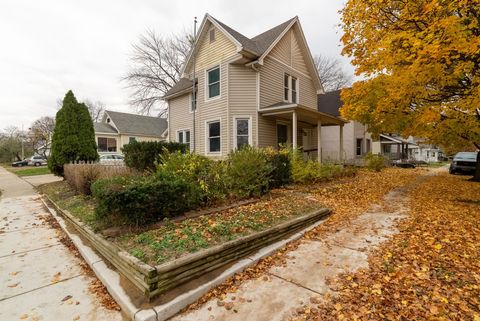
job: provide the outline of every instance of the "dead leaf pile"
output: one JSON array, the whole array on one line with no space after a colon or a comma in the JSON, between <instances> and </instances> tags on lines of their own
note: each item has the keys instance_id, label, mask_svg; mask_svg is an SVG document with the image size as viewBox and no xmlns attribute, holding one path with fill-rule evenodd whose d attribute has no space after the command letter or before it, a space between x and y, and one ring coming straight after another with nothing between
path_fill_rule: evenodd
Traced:
<instances>
[{"instance_id":1,"label":"dead leaf pile","mask_svg":"<svg viewBox=\"0 0 480 321\"><path fill-rule=\"evenodd\" d=\"M302 320L473 320L480 320L480 184L468 181L465 177L442 174L428 178L410 191L411 211L408 219L399 223L399 233L372 253L369 258L369 268L350 274L340 276L335 280L337 293L318 305L305 306L298 314L297 319Z\"/></svg>"}]
</instances>

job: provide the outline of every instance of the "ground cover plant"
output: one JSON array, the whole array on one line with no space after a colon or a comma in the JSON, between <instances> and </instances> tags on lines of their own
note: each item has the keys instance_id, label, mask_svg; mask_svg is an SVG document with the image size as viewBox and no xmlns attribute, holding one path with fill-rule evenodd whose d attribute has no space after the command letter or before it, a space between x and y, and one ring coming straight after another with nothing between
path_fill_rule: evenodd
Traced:
<instances>
[{"instance_id":1,"label":"ground cover plant","mask_svg":"<svg viewBox=\"0 0 480 321\"><path fill-rule=\"evenodd\" d=\"M160 228L137 234L128 234L111 240L116 243L138 258L149 264L156 265L174 259L193 252L263 230L300 215L306 214L324 207L321 203L301 193L290 190L277 190L258 202L222 211L215 214L202 216L177 222L166 220Z\"/></svg>"}]
</instances>

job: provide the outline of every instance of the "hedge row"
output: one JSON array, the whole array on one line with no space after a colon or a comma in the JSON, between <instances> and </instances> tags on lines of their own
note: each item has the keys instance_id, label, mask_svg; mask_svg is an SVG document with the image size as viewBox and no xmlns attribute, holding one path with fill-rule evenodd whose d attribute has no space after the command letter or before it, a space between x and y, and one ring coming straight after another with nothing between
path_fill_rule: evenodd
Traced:
<instances>
[{"instance_id":1,"label":"hedge row","mask_svg":"<svg viewBox=\"0 0 480 321\"><path fill-rule=\"evenodd\" d=\"M101 217L107 215L118 215L132 224L141 225L156 222L182 213L188 210L217 203L225 199L241 199L260 196L272 188L276 188L292 183L312 183L337 177L352 174L351 170L345 170L341 165L322 165L313 161L305 161L299 153L289 150L260 149L248 146L241 149L231 152L224 161L216 161L197 154L180 151L172 152L164 151L159 155L155 172L147 176L132 178L116 178L96 181L92 186L92 191L97 203L97 214Z\"/></svg>"},{"instance_id":2,"label":"hedge row","mask_svg":"<svg viewBox=\"0 0 480 321\"><path fill-rule=\"evenodd\" d=\"M160 160L162 155L165 153L169 153L179 151L183 153L187 152L187 145L175 142L152 141L140 142L134 141L122 147L122 152L124 155L125 164L129 167L141 172L150 171L155 171L156 165Z\"/></svg>"}]
</instances>

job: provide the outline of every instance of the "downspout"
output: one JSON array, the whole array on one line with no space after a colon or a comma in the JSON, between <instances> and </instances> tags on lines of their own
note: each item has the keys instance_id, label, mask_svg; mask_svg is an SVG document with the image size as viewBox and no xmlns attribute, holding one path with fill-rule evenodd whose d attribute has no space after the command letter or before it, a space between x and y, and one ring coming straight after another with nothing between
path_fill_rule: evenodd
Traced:
<instances>
[{"instance_id":1,"label":"downspout","mask_svg":"<svg viewBox=\"0 0 480 321\"><path fill-rule=\"evenodd\" d=\"M257 147L259 146L259 117L260 117L258 112L260 108L260 74L257 65L259 65L259 62L260 61L256 60L249 63L245 64L246 67L249 67L256 72L256 108L257 112L255 120L255 127L256 131L255 136L255 142L253 145Z\"/></svg>"}]
</instances>

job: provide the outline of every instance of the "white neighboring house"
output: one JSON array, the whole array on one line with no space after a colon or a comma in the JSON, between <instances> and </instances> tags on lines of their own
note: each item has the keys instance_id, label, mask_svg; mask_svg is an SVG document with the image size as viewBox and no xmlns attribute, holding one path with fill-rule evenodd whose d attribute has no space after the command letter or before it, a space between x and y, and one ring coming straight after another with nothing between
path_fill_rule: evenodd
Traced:
<instances>
[{"instance_id":1,"label":"white neighboring house","mask_svg":"<svg viewBox=\"0 0 480 321\"><path fill-rule=\"evenodd\" d=\"M373 142L372 152L375 154L380 154L387 158L392 160L405 159L427 162L427 163L434 162L439 162L443 160L445 156L442 150L435 146L434 145L422 144L420 139L411 136L406 139L396 135L390 135L382 134L378 141Z\"/></svg>"},{"instance_id":2,"label":"white neighboring house","mask_svg":"<svg viewBox=\"0 0 480 321\"><path fill-rule=\"evenodd\" d=\"M146 116L112 111L106 110L101 121L94 123L95 138L99 155L120 154L123 146L133 141L163 141L167 140L168 132L168 127L167 120L163 118Z\"/></svg>"},{"instance_id":3,"label":"white neighboring house","mask_svg":"<svg viewBox=\"0 0 480 321\"><path fill-rule=\"evenodd\" d=\"M372 150L372 138L365 125L355 121L350 121L343 126L343 155L342 159L347 163L359 163L363 156ZM339 126L328 126L322 127L321 139L322 141L322 160L339 161L340 130ZM340 118L340 109L343 105L340 96L340 90L318 95L318 108L324 112Z\"/></svg>"}]
</instances>

